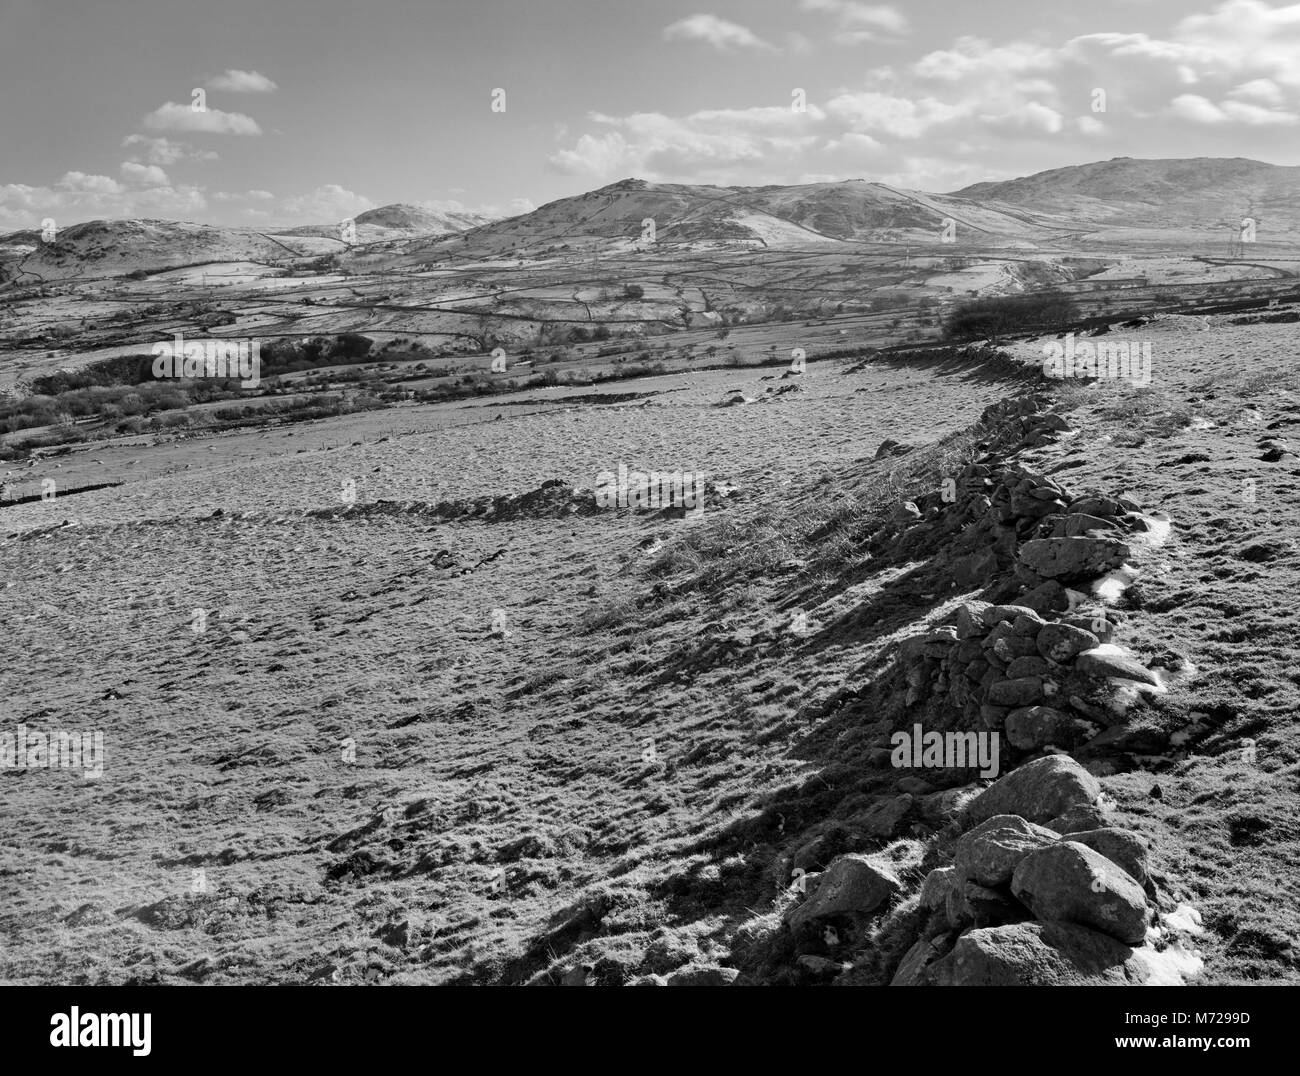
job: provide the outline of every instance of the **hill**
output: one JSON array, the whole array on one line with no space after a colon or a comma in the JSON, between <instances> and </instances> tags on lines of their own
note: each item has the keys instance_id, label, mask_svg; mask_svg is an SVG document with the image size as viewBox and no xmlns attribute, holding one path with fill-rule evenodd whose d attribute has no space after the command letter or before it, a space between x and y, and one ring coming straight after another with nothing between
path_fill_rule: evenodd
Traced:
<instances>
[{"instance_id":1,"label":"hill","mask_svg":"<svg viewBox=\"0 0 1300 1076\"><path fill-rule=\"evenodd\" d=\"M1242 158L1142 159L1118 158L1107 161L1055 169L1007 181L977 183L953 193L953 197L986 205L1019 206L1047 213L1069 213L1079 219L1146 227L1169 225L1210 227L1254 216L1262 229L1294 234L1300 202L1300 167L1284 167Z\"/></svg>"}]
</instances>

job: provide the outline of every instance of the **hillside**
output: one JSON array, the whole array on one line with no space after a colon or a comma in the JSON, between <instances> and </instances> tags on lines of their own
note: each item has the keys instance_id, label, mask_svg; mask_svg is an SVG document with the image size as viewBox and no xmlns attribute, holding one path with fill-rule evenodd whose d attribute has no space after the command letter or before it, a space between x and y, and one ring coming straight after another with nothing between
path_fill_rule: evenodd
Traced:
<instances>
[{"instance_id":1,"label":"hillside","mask_svg":"<svg viewBox=\"0 0 1300 1076\"><path fill-rule=\"evenodd\" d=\"M40 242L38 233L25 232L0 238L0 248L9 247L10 259L0 266L10 276L28 282L101 278L125 275L138 270L148 271L201 263L282 261L318 252L319 243L278 239L259 231L162 220L95 220L62 228L51 243Z\"/></svg>"},{"instance_id":2,"label":"hillside","mask_svg":"<svg viewBox=\"0 0 1300 1076\"><path fill-rule=\"evenodd\" d=\"M436 237L462 232L488 223L492 218L479 213L434 211L421 206L405 204L392 204L358 214L352 221L356 229L356 242L361 245L417 236ZM276 235L313 236L340 241L344 222L307 225L277 230Z\"/></svg>"},{"instance_id":3,"label":"hillside","mask_svg":"<svg viewBox=\"0 0 1300 1076\"><path fill-rule=\"evenodd\" d=\"M656 183L629 178L580 195L556 200L529 213L480 227L468 241L470 252L533 256L590 242L644 252L732 247L831 250L845 243L914 241L938 242L946 220L952 217L992 243L1018 243L1060 231L1061 223L1047 218L1035 219L1021 211L1001 211L935 195L905 191L864 180L750 188ZM463 251L455 239L428 248ZM647 240L647 221L653 221L653 241ZM427 248L418 245L405 248L411 254Z\"/></svg>"},{"instance_id":4,"label":"hillside","mask_svg":"<svg viewBox=\"0 0 1300 1076\"><path fill-rule=\"evenodd\" d=\"M1262 231L1295 234L1300 213L1300 167L1284 167L1241 158L1203 158L1159 160L1118 158L1107 161L1055 169L1008 181L976 183L953 193L953 197L980 204L1021 206L1049 213L1069 213L1079 218L1140 227L1183 225L1207 228L1254 215Z\"/></svg>"}]
</instances>

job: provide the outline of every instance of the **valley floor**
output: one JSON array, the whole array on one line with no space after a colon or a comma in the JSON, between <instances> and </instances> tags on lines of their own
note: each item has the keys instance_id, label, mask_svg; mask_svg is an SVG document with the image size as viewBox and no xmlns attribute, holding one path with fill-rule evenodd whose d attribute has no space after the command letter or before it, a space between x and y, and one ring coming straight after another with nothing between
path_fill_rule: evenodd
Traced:
<instances>
[{"instance_id":1,"label":"valley floor","mask_svg":"<svg viewBox=\"0 0 1300 1076\"><path fill-rule=\"evenodd\" d=\"M1024 465L1167 512L1173 529L1124 600L1125 643L1148 660L1174 653L1198 670L1165 704L1186 713L1188 736L1103 780L1124 821L1151 836L1153 860L1204 914L1210 981L1295 981L1300 871L1295 736L1300 685L1292 598L1300 565L1299 462L1260 458L1300 420L1294 325L1239 326L1211 317L1205 326L1158 321L1128 334L1157 344L1153 386L1046 384L1009 363L950 360L815 363L799 378L761 370L715 371L621 383L654 394L629 404L566 404L544 390L533 407L449 404L356 415L283 430L172 442L100 445L10 476L10 483L123 481L119 487L7 508L0 517L4 727L103 731L103 776L20 768L0 772L6 824L0 839L0 979L9 982L441 982L559 976L571 954L536 944L556 914L598 891L610 895L601 930L629 969L726 963L737 927L773 907L772 865L811 819L772 809L822 781L828 811L852 793L871 702L837 706L838 694L870 684L897 637L919 628L952 595L911 594L848 550L828 557L824 524L845 512L865 517L897 457L874 458L886 439L924 447L973 424L987 405L1034 387L1058 394L1074 432L1027 454ZM645 471L704 473L721 490L697 519L615 510L594 514L522 509L509 499L551 480L586 488L621 464ZM499 497L492 517L464 518L418 505ZM747 402L718 407L738 388Z\"/></svg>"}]
</instances>

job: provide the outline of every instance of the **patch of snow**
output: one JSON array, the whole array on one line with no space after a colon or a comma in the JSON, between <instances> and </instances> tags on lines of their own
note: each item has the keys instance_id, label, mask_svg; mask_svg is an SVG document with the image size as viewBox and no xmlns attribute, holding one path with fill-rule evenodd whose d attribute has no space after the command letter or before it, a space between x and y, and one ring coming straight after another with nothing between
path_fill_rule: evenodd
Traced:
<instances>
[{"instance_id":1,"label":"patch of snow","mask_svg":"<svg viewBox=\"0 0 1300 1076\"><path fill-rule=\"evenodd\" d=\"M1203 971L1204 963L1199 950L1189 951L1177 940L1161 951L1148 946L1134 950L1133 957L1143 968L1147 976L1143 985L1152 986L1182 986Z\"/></svg>"},{"instance_id":2,"label":"patch of snow","mask_svg":"<svg viewBox=\"0 0 1300 1076\"><path fill-rule=\"evenodd\" d=\"M1140 573L1138 569L1126 564L1107 573L1093 583L1091 589L1093 595L1108 605L1113 605L1121 598L1124 592L1136 580Z\"/></svg>"}]
</instances>

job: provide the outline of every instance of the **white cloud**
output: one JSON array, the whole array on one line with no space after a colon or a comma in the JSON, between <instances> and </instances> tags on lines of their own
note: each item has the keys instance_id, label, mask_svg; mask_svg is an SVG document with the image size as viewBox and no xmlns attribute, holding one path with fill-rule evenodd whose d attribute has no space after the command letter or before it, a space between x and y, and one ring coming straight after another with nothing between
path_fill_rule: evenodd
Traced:
<instances>
[{"instance_id":1,"label":"white cloud","mask_svg":"<svg viewBox=\"0 0 1300 1076\"><path fill-rule=\"evenodd\" d=\"M194 111L190 105L168 102L143 118L142 125L149 130L158 131L163 130L252 136L262 134L261 129L252 117L239 113L230 113L210 107L203 111Z\"/></svg>"},{"instance_id":2,"label":"white cloud","mask_svg":"<svg viewBox=\"0 0 1300 1076\"><path fill-rule=\"evenodd\" d=\"M106 176L70 171L52 186L0 185L0 231L36 228L46 216L55 219L61 227L92 219L145 218L185 219L197 216L207 209L207 200L200 188L159 186L142 188L125 186Z\"/></svg>"},{"instance_id":3,"label":"white cloud","mask_svg":"<svg viewBox=\"0 0 1300 1076\"><path fill-rule=\"evenodd\" d=\"M801 0L800 6L805 11L829 14L835 17L837 29L833 39L840 44L852 44L898 37L910 32L909 20L891 5L873 5L851 0Z\"/></svg>"},{"instance_id":4,"label":"white cloud","mask_svg":"<svg viewBox=\"0 0 1300 1076\"><path fill-rule=\"evenodd\" d=\"M279 88L274 81L255 71L245 71L234 69L229 69L223 74L215 77L207 83L207 88L219 91L235 93L270 93Z\"/></svg>"},{"instance_id":5,"label":"white cloud","mask_svg":"<svg viewBox=\"0 0 1300 1076\"><path fill-rule=\"evenodd\" d=\"M1284 96L1280 87L1270 79L1264 78L1259 78L1241 84L1233 88L1229 93L1230 97L1244 100L1272 107L1280 107L1284 102Z\"/></svg>"},{"instance_id":6,"label":"white cloud","mask_svg":"<svg viewBox=\"0 0 1300 1076\"><path fill-rule=\"evenodd\" d=\"M120 171L124 179L128 181L145 185L158 187L170 185L170 181L165 171L156 165L146 165L130 161L121 163Z\"/></svg>"},{"instance_id":7,"label":"white cloud","mask_svg":"<svg viewBox=\"0 0 1300 1076\"><path fill-rule=\"evenodd\" d=\"M764 40L745 27L710 14L695 14L679 20L666 27L663 33L666 40L682 40L702 42L720 51L745 50L776 52L776 47Z\"/></svg>"},{"instance_id":8,"label":"white cloud","mask_svg":"<svg viewBox=\"0 0 1300 1076\"><path fill-rule=\"evenodd\" d=\"M169 166L185 159L208 161L220 159L214 151L198 150L183 142L175 142L163 137L151 137L139 134L132 134L123 139L122 146L127 148L137 146L142 147L132 154L132 159L155 165Z\"/></svg>"},{"instance_id":9,"label":"white cloud","mask_svg":"<svg viewBox=\"0 0 1300 1076\"><path fill-rule=\"evenodd\" d=\"M240 192L217 192L212 196L214 201L221 203L250 200L264 201L274 199L274 195L267 190L254 189Z\"/></svg>"},{"instance_id":10,"label":"white cloud","mask_svg":"<svg viewBox=\"0 0 1300 1076\"><path fill-rule=\"evenodd\" d=\"M281 210L289 218L318 223L348 219L365 210L376 208L376 204L368 198L348 190L336 184L325 184L306 194L288 198L281 203Z\"/></svg>"},{"instance_id":11,"label":"white cloud","mask_svg":"<svg viewBox=\"0 0 1300 1076\"><path fill-rule=\"evenodd\" d=\"M121 193L123 189L119 183L108 176L88 174L78 171L69 171L54 185L61 190L76 193L111 194Z\"/></svg>"},{"instance_id":12,"label":"white cloud","mask_svg":"<svg viewBox=\"0 0 1300 1076\"><path fill-rule=\"evenodd\" d=\"M636 113L622 118L595 113L588 118L609 130L582 135L571 148L558 151L548 159L552 167L564 173L609 178L633 175L648 178L676 177L704 181L725 177L738 170L760 174L774 159L795 158L818 140L817 128L826 117L822 110L811 103L803 114L784 107L706 110L676 118L660 113Z\"/></svg>"}]
</instances>

